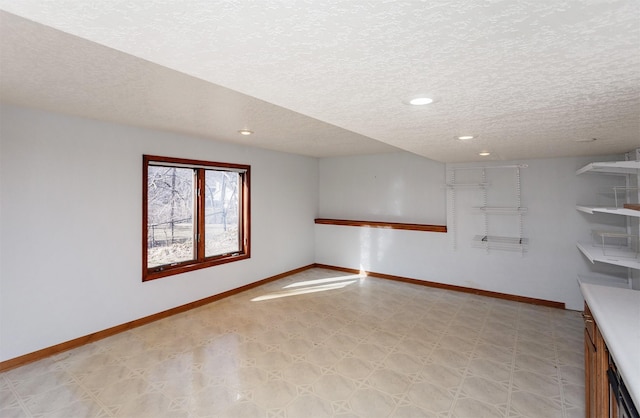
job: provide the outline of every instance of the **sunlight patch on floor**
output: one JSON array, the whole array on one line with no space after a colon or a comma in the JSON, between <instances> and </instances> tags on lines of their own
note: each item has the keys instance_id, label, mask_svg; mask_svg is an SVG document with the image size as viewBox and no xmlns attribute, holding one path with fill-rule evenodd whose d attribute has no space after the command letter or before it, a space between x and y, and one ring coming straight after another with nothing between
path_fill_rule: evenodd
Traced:
<instances>
[{"instance_id":1,"label":"sunlight patch on floor","mask_svg":"<svg viewBox=\"0 0 640 418\"><path fill-rule=\"evenodd\" d=\"M283 287L285 290L273 292L251 299L251 301L260 301L312 293L324 291L340 289L357 282L366 279L366 274L360 274L344 275L342 276L300 281L289 284Z\"/></svg>"},{"instance_id":2,"label":"sunlight patch on floor","mask_svg":"<svg viewBox=\"0 0 640 418\"><path fill-rule=\"evenodd\" d=\"M351 275L336 277L328 278L296 282L286 286L283 288L290 288L308 286L327 283L336 282L341 282L347 280L359 279L362 278L360 275L355 274Z\"/></svg>"}]
</instances>

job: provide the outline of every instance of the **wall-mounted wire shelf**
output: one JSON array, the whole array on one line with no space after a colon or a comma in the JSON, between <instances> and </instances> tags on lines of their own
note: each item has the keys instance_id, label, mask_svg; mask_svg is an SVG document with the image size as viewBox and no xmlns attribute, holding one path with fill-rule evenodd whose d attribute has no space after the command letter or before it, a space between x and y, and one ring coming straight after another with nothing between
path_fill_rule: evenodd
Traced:
<instances>
[{"instance_id":1,"label":"wall-mounted wire shelf","mask_svg":"<svg viewBox=\"0 0 640 418\"><path fill-rule=\"evenodd\" d=\"M510 250L524 252L528 249L529 242L528 238L510 237L490 235L475 235L473 239L473 246L479 248L502 250Z\"/></svg>"},{"instance_id":2,"label":"wall-mounted wire shelf","mask_svg":"<svg viewBox=\"0 0 640 418\"><path fill-rule=\"evenodd\" d=\"M516 215L521 214L525 214L529 210L525 207L503 207L481 206L477 206L473 208L487 213L504 214L512 214Z\"/></svg>"},{"instance_id":3,"label":"wall-mounted wire shelf","mask_svg":"<svg viewBox=\"0 0 640 418\"><path fill-rule=\"evenodd\" d=\"M471 239L471 246L484 249L488 254L492 250L519 251L523 256L528 246L528 239L523 237L523 215L527 213L527 208L521 206L521 182L520 175L521 169L528 167L526 164L475 166L454 167L447 170L448 225L454 249L457 248L457 219L459 211L456 207L458 196L475 199L479 206L466 206L463 210L468 208L482 213L482 222L474 232L480 234ZM515 225L511 220L507 220L496 215L516 216ZM503 204L513 204L513 206L495 206L490 203ZM491 234L505 234L510 235L517 235L517 238ZM503 172L498 174L494 170Z\"/></svg>"},{"instance_id":4,"label":"wall-mounted wire shelf","mask_svg":"<svg viewBox=\"0 0 640 418\"><path fill-rule=\"evenodd\" d=\"M613 161L609 162L593 162L575 171L577 175L584 173L591 172L603 174L625 175L630 174L634 174L638 175L640 172L640 161Z\"/></svg>"},{"instance_id":5,"label":"wall-mounted wire shelf","mask_svg":"<svg viewBox=\"0 0 640 418\"><path fill-rule=\"evenodd\" d=\"M604 206L577 205L576 210L591 214L599 213L621 215L625 217L625 223L624 230L608 231L597 230L593 232L594 238L592 242L578 242L577 247L586 258L592 263L603 263L627 268L627 284L629 288L640 289L640 244L638 236L640 235L640 211L634 209L640 200L640 191L638 187L640 183L640 162L637 158L640 154L640 148L636 152L636 160L600 162L593 162L577 170L575 174L592 173L614 175L623 177L624 185L610 186L611 193L614 200L614 207ZM603 284L610 285L609 280L604 280Z\"/></svg>"},{"instance_id":6,"label":"wall-mounted wire shelf","mask_svg":"<svg viewBox=\"0 0 640 418\"><path fill-rule=\"evenodd\" d=\"M598 246L602 249L603 255L612 255L613 251L618 257L626 256L630 258L640 258L640 254L638 250L639 245L638 236L624 232L599 230L592 230L593 234L596 239L593 246Z\"/></svg>"},{"instance_id":7,"label":"wall-mounted wire shelf","mask_svg":"<svg viewBox=\"0 0 640 418\"><path fill-rule=\"evenodd\" d=\"M625 202L628 198L629 192L634 191L638 192L639 188L637 187L615 186L613 187L615 203L615 207L619 207L623 206L623 204L619 204L619 201L623 200L622 198L618 199L618 192L625 193L626 197Z\"/></svg>"},{"instance_id":8,"label":"wall-mounted wire shelf","mask_svg":"<svg viewBox=\"0 0 640 418\"><path fill-rule=\"evenodd\" d=\"M629 280L625 278L610 276L598 276L584 275L578 274L577 279L579 283L586 283L599 285L611 287L624 288L631 288L631 284Z\"/></svg>"},{"instance_id":9,"label":"wall-mounted wire shelf","mask_svg":"<svg viewBox=\"0 0 640 418\"><path fill-rule=\"evenodd\" d=\"M482 182L480 183L449 183L448 182L447 187L451 189L460 188L484 188L490 186L490 183L486 182Z\"/></svg>"},{"instance_id":10,"label":"wall-mounted wire shelf","mask_svg":"<svg viewBox=\"0 0 640 418\"><path fill-rule=\"evenodd\" d=\"M578 210L589 214L600 213L604 213L620 215L625 216L640 217L640 211L638 210L630 209L622 207L607 207L589 206L585 206L579 205L575 207Z\"/></svg>"},{"instance_id":11,"label":"wall-mounted wire shelf","mask_svg":"<svg viewBox=\"0 0 640 418\"><path fill-rule=\"evenodd\" d=\"M576 245L582 253L588 258L591 263L597 262L621 266L636 269L640 269L640 260L637 251L621 247L614 248L612 247L607 250L607 254L604 253L603 249L600 245L592 243L584 243L580 242Z\"/></svg>"}]
</instances>

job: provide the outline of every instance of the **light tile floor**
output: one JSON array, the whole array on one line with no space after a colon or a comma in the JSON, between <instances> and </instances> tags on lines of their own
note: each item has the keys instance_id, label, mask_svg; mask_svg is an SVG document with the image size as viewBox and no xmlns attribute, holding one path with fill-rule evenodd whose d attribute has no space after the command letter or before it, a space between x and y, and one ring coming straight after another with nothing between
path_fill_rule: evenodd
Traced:
<instances>
[{"instance_id":1,"label":"light tile floor","mask_svg":"<svg viewBox=\"0 0 640 418\"><path fill-rule=\"evenodd\" d=\"M301 417L545 417L584 417L584 396L582 322L578 313L373 278L363 278L329 270L311 269L211 304L0 374L0 417L240 417L294 418Z\"/></svg>"}]
</instances>

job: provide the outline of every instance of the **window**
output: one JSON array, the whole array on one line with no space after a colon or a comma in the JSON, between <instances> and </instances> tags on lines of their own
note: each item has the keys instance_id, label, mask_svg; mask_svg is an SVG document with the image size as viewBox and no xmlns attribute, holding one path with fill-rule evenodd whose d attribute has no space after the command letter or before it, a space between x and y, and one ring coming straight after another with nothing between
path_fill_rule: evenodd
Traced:
<instances>
[{"instance_id":1,"label":"window","mask_svg":"<svg viewBox=\"0 0 640 418\"><path fill-rule=\"evenodd\" d=\"M144 155L143 160L143 281L149 280L224 263L250 258L249 231L249 184L250 166Z\"/></svg>"}]
</instances>

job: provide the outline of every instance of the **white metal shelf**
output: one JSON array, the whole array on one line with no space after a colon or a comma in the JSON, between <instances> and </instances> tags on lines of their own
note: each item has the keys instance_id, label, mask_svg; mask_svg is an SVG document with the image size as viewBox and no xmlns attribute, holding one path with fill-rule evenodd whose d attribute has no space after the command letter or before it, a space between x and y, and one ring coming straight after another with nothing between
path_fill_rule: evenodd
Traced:
<instances>
[{"instance_id":1,"label":"white metal shelf","mask_svg":"<svg viewBox=\"0 0 640 418\"><path fill-rule=\"evenodd\" d=\"M473 247L485 249L488 254L490 250L497 250L518 251L523 255L528 246L528 239L523 237L523 215L527 213L527 208L521 206L521 187L520 170L528 166L525 164L513 164L509 165L470 166L447 169L448 224L451 233L453 246L457 249L456 208L456 197L458 193L465 193L464 188L474 193L473 197L479 206L468 207L478 211L482 214L483 228L474 232L480 234L471 239L471 243ZM494 192L504 201L504 196L510 190L503 185L501 187L501 181L509 181L509 173L503 174L496 173L494 178L487 179L488 172L495 169L513 171L515 183L513 194L513 202L503 202L514 206L491 206ZM499 216L494 215L517 216L517 230L513 227L511 220L507 223ZM507 235L517 235L517 237L498 236L492 235L492 231L498 231L505 228L505 224L509 230ZM471 171L471 174L461 175L463 171ZM490 179L495 181L498 186L492 185ZM498 227L494 227L494 222ZM498 233L506 233L502 231Z\"/></svg>"},{"instance_id":2,"label":"white metal shelf","mask_svg":"<svg viewBox=\"0 0 640 418\"><path fill-rule=\"evenodd\" d=\"M526 213L528 209L524 207L501 207L481 206L477 206L473 208L487 213L508 214L522 214Z\"/></svg>"},{"instance_id":3,"label":"white metal shelf","mask_svg":"<svg viewBox=\"0 0 640 418\"><path fill-rule=\"evenodd\" d=\"M473 244L475 247L500 250L510 250L526 252L529 242L528 238L482 235L475 235L473 239Z\"/></svg>"},{"instance_id":4,"label":"white metal shelf","mask_svg":"<svg viewBox=\"0 0 640 418\"><path fill-rule=\"evenodd\" d=\"M636 235L630 234L626 232L607 230L592 230L593 234L599 237L604 238L632 238L636 239L639 237Z\"/></svg>"},{"instance_id":5,"label":"white metal shelf","mask_svg":"<svg viewBox=\"0 0 640 418\"><path fill-rule=\"evenodd\" d=\"M604 213L636 217L640 217L640 211L631 209L623 208L608 207L588 206L577 205L576 209L583 212L591 214L596 213Z\"/></svg>"},{"instance_id":6,"label":"white metal shelf","mask_svg":"<svg viewBox=\"0 0 640 418\"><path fill-rule=\"evenodd\" d=\"M449 183L448 182L447 187L452 189L459 188L484 188L489 186L490 185L487 181L482 183Z\"/></svg>"},{"instance_id":7,"label":"white metal shelf","mask_svg":"<svg viewBox=\"0 0 640 418\"><path fill-rule=\"evenodd\" d=\"M498 165L476 166L470 166L456 167L451 170L477 170L500 169L512 169L527 168L529 164L512 164L508 165Z\"/></svg>"},{"instance_id":8,"label":"white metal shelf","mask_svg":"<svg viewBox=\"0 0 640 418\"><path fill-rule=\"evenodd\" d=\"M578 249L593 263L603 263L627 268L626 288L638 289L638 277L640 277L640 245L638 241L640 212L625 206L624 202L631 204L637 203L640 198L638 191L638 184L640 180L640 161L634 161L621 161L595 162L588 164L576 171L576 174L590 173L620 176L624 177L624 185L612 186L612 194L615 202L612 207L606 206L576 205L576 209L589 214L602 213L624 216L626 225L624 232L618 231L593 231L595 240L590 243L581 242L577 243ZM614 277L610 280L599 279L601 285L625 284L622 280ZM640 156L639 149L635 153Z\"/></svg>"},{"instance_id":9,"label":"white metal shelf","mask_svg":"<svg viewBox=\"0 0 640 418\"><path fill-rule=\"evenodd\" d=\"M578 275L576 280L580 283L585 283L598 285L610 287L623 288L630 288L630 284L628 279L618 277L610 276L605 277L603 276L592 276Z\"/></svg>"},{"instance_id":10,"label":"white metal shelf","mask_svg":"<svg viewBox=\"0 0 640 418\"><path fill-rule=\"evenodd\" d=\"M578 242L577 246L584 255L588 258L591 263L599 262L626 267L634 269L640 269L640 260L638 257L638 252L624 247L607 247L605 255L603 247L592 243L584 243Z\"/></svg>"},{"instance_id":11,"label":"white metal shelf","mask_svg":"<svg viewBox=\"0 0 640 418\"><path fill-rule=\"evenodd\" d=\"M612 161L610 162L593 162L577 170L576 173L578 175L583 173L592 172L603 174L614 174L619 175L636 174L640 173L640 161Z\"/></svg>"}]
</instances>

